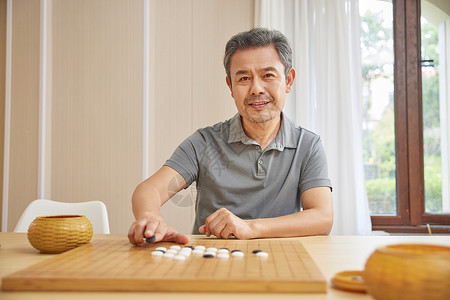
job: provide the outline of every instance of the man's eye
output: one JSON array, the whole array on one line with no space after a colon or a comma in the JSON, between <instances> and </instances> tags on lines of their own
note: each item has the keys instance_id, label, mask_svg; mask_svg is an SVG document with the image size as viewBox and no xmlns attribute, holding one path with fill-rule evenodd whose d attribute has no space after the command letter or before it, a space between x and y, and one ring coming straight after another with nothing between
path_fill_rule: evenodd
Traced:
<instances>
[{"instance_id":1,"label":"man's eye","mask_svg":"<svg viewBox=\"0 0 450 300\"><path fill-rule=\"evenodd\" d=\"M251 78L247 77L242 77L238 80L241 81L247 81Z\"/></svg>"},{"instance_id":2,"label":"man's eye","mask_svg":"<svg viewBox=\"0 0 450 300\"><path fill-rule=\"evenodd\" d=\"M272 74L268 73L270 74L265 74L264 77L267 78L271 77L275 77L274 74Z\"/></svg>"}]
</instances>

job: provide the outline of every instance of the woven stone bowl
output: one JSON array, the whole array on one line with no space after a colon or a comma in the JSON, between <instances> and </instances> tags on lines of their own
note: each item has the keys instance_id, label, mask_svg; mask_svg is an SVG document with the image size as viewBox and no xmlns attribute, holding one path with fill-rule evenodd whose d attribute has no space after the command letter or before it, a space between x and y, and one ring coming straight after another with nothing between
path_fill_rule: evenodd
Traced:
<instances>
[{"instance_id":1,"label":"woven stone bowl","mask_svg":"<svg viewBox=\"0 0 450 300\"><path fill-rule=\"evenodd\" d=\"M53 216L44 216L38 217L29 225L27 237L32 246L43 253L60 253L77 247L87 243L91 240L93 233L92 223L85 216L77 215L55 215Z\"/></svg>"},{"instance_id":2,"label":"woven stone bowl","mask_svg":"<svg viewBox=\"0 0 450 300\"><path fill-rule=\"evenodd\" d=\"M364 277L368 292L377 300L398 300L405 299L412 300L425 299L446 300L450 299L450 247L434 245L418 244L398 244L381 247L377 249L368 259L365 266Z\"/></svg>"}]
</instances>

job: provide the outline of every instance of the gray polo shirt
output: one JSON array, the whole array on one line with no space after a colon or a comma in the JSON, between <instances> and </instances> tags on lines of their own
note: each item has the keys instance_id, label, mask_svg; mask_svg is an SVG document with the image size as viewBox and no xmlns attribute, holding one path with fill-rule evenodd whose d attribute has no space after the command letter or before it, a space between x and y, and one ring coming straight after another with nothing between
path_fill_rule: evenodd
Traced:
<instances>
[{"instance_id":1,"label":"gray polo shirt","mask_svg":"<svg viewBox=\"0 0 450 300\"><path fill-rule=\"evenodd\" d=\"M240 115L236 114L232 119L198 130L183 142L179 146L165 165L174 169L184 178L188 186L197 181L196 217L192 233L198 234L198 228L205 223L205 219L216 210L225 207L240 218L248 219L276 217L294 213L301 210L301 193L313 187L324 186L331 187L331 182L328 177L327 165L325 153L319 136L296 125L283 114L280 129L276 137L263 152L255 141L246 136L243 130Z\"/></svg>"}]
</instances>

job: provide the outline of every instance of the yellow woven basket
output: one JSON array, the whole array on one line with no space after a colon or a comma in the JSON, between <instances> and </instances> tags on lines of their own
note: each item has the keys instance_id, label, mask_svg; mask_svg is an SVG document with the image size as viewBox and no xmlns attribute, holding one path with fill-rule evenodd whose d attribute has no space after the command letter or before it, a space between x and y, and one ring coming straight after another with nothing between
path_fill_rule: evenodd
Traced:
<instances>
[{"instance_id":1,"label":"yellow woven basket","mask_svg":"<svg viewBox=\"0 0 450 300\"><path fill-rule=\"evenodd\" d=\"M429 299L446 300L450 299L450 247L433 245L415 244L397 244L379 248L370 256L366 263L364 273L364 279L369 293L377 300L397 300L406 299L410 300Z\"/></svg>"},{"instance_id":2,"label":"yellow woven basket","mask_svg":"<svg viewBox=\"0 0 450 300\"><path fill-rule=\"evenodd\" d=\"M55 216L45 216L37 217L30 225L28 229L28 239L32 246L44 253L60 253L74 248L87 243L91 240L93 233L92 225L88 219L84 216L76 215L57 215Z\"/></svg>"}]
</instances>

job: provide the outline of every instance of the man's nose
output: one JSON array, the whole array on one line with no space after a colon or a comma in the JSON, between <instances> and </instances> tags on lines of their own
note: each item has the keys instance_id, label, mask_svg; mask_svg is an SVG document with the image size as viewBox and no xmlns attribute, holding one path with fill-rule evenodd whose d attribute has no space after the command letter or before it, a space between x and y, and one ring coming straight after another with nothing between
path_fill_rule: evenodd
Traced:
<instances>
[{"instance_id":1,"label":"man's nose","mask_svg":"<svg viewBox=\"0 0 450 300\"><path fill-rule=\"evenodd\" d=\"M250 91L251 95L256 96L254 95L259 95L264 94L264 89L262 83L259 78L255 77L252 81L251 89Z\"/></svg>"}]
</instances>

